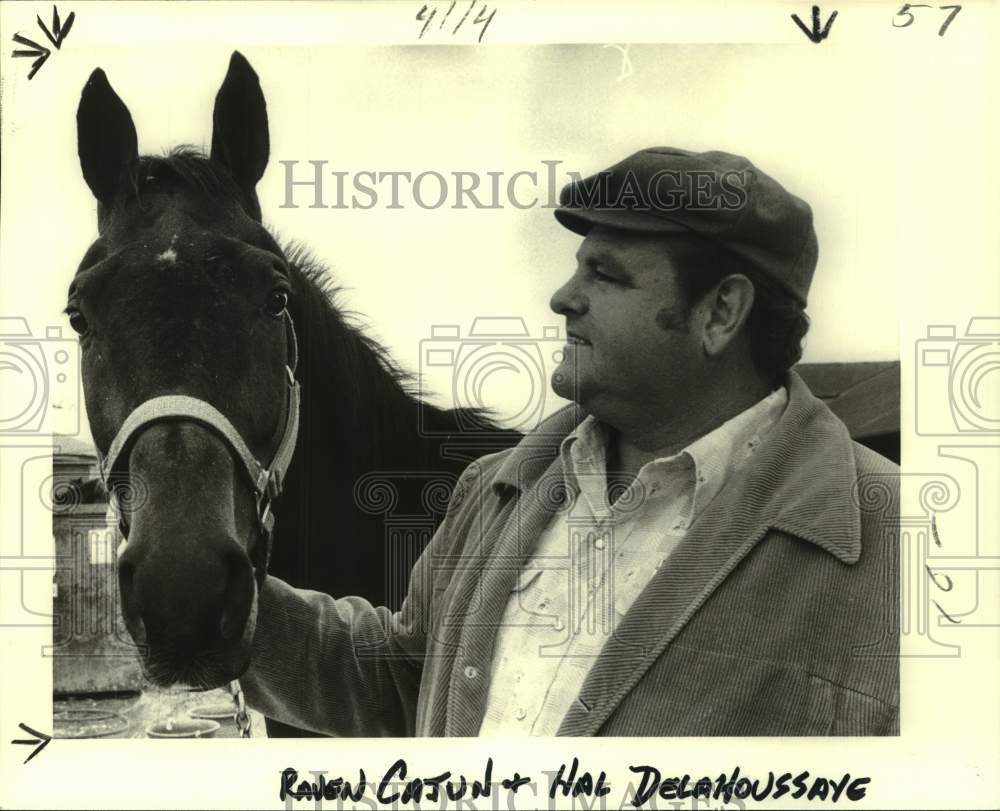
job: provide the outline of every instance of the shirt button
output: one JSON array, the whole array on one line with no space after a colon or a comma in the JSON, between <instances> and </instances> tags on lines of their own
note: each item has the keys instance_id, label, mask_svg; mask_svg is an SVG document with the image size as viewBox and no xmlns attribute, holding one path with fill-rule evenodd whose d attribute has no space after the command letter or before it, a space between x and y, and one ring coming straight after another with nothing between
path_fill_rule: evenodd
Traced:
<instances>
[{"instance_id":1,"label":"shirt button","mask_svg":"<svg viewBox=\"0 0 1000 811\"><path fill-rule=\"evenodd\" d=\"M523 708L518 708L516 715L516 719L519 721L524 721L527 715L527 711Z\"/></svg>"},{"instance_id":2,"label":"shirt button","mask_svg":"<svg viewBox=\"0 0 1000 811\"><path fill-rule=\"evenodd\" d=\"M468 679L472 680L477 678L479 674L478 670L475 666L469 665L464 670L464 674Z\"/></svg>"},{"instance_id":3,"label":"shirt button","mask_svg":"<svg viewBox=\"0 0 1000 811\"><path fill-rule=\"evenodd\" d=\"M597 538L594 542L594 547L598 550L603 550L605 547L605 542L603 536Z\"/></svg>"}]
</instances>

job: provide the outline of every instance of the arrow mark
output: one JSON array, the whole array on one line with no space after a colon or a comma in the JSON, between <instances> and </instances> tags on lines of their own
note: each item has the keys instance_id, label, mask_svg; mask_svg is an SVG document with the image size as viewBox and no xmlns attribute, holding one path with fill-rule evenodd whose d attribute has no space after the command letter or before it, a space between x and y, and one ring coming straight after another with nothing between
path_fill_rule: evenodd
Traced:
<instances>
[{"instance_id":1,"label":"arrow mark","mask_svg":"<svg viewBox=\"0 0 1000 811\"><path fill-rule=\"evenodd\" d=\"M29 50L20 49L12 51L11 57L26 57L35 59L28 75L29 80L36 74L52 53L50 49L15 32L12 39L18 44L27 46ZM75 13L71 12L63 22L60 18L57 7L53 5L53 17L51 30L45 25L40 16L36 16L37 23L53 47L58 51L68 35L75 19Z\"/></svg>"},{"instance_id":2,"label":"arrow mark","mask_svg":"<svg viewBox=\"0 0 1000 811\"><path fill-rule=\"evenodd\" d=\"M24 57L35 58L27 78L30 80L50 56L51 52L49 49L29 39L18 34L13 35L14 41L22 45L28 46L31 50L14 50L11 57Z\"/></svg>"},{"instance_id":3,"label":"arrow mark","mask_svg":"<svg viewBox=\"0 0 1000 811\"><path fill-rule=\"evenodd\" d=\"M53 15L52 32L47 28L40 16L36 15L36 19L38 24L54 47L58 50L69 32L75 19L75 12L71 12L68 16L64 24L61 23L57 7L53 5Z\"/></svg>"},{"instance_id":4,"label":"arrow mark","mask_svg":"<svg viewBox=\"0 0 1000 811\"><path fill-rule=\"evenodd\" d=\"M812 8L812 28L807 28L797 14L790 15L793 20L803 32L813 43L818 44L828 36L831 27L838 13L834 10L825 25L821 27L819 7L814 5Z\"/></svg>"},{"instance_id":5,"label":"arrow mark","mask_svg":"<svg viewBox=\"0 0 1000 811\"><path fill-rule=\"evenodd\" d=\"M24 762L26 764L43 750L52 739L49 735L37 731L29 727L25 723L20 723L19 726L22 730L36 737L32 739L15 739L11 741L12 744L31 745L36 747Z\"/></svg>"}]
</instances>

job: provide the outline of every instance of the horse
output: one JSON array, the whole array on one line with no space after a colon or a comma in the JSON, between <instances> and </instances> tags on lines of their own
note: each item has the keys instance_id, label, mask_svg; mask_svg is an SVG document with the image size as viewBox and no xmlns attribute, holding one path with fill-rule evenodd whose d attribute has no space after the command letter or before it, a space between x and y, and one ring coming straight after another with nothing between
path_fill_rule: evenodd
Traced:
<instances>
[{"instance_id":1,"label":"horse","mask_svg":"<svg viewBox=\"0 0 1000 811\"><path fill-rule=\"evenodd\" d=\"M133 118L101 69L94 70L83 89L76 117L81 173L97 201L98 237L86 251L69 288L66 313L80 343L85 404L92 433L127 542L117 564L122 614L152 684L211 690L239 677L249 663L259 590L267 571L298 587L363 597L375 604L399 607L411 566L444 515L451 489L463 467L480 455L516 444L521 434L500 428L483 409L439 409L426 403L409 377L339 304L328 270L298 244L281 245L263 225L256 189L269 158L268 116L259 78L242 54L234 52L215 101L210 153L180 146L160 156L139 156ZM269 735L306 734L268 721Z\"/></svg>"}]
</instances>

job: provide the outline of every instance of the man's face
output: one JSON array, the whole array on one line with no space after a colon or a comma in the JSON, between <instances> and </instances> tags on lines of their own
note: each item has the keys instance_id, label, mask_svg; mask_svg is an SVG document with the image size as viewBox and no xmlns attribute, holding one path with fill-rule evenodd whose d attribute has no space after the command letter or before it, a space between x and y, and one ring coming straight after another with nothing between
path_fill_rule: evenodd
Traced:
<instances>
[{"instance_id":1,"label":"man's face","mask_svg":"<svg viewBox=\"0 0 1000 811\"><path fill-rule=\"evenodd\" d=\"M666 420L704 373L704 357L700 340L688 323L685 306L664 238L595 227L588 233L577 253L577 267L570 279L551 296L550 307L565 318L568 339L562 362L552 376L555 393L579 403L589 412L618 428L640 419Z\"/></svg>"}]
</instances>

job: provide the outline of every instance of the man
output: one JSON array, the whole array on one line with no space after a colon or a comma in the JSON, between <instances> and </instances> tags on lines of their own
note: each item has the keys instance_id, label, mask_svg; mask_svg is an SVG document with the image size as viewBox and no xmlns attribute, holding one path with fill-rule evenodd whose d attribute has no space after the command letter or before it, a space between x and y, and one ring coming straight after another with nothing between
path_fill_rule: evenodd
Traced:
<instances>
[{"instance_id":1,"label":"man","mask_svg":"<svg viewBox=\"0 0 1000 811\"><path fill-rule=\"evenodd\" d=\"M573 276L552 296L551 307L565 317L569 340L552 386L577 404L550 417L515 448L473 463L457 485L445 520L413 571L407 601L397 615L357 598L334 599L268 579L263 589L252 665L242 682L251 705L282 721L336 735L855 735L898 734L896 466L850 440L847 430L793 371L808 324L804 311L818 252L810 208L742 157L660 148L641 151L605 172L564 188L556 218L583 238Z\"/></svg>"}]
</instances>

